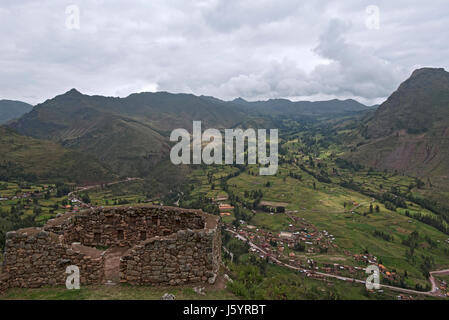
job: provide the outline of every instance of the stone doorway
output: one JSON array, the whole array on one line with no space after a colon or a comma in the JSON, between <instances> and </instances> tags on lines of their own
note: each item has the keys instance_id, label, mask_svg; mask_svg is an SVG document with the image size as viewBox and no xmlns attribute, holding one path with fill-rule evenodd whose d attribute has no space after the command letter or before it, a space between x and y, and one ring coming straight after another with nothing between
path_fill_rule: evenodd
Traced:
<instances>
[{"instance_id":1,"label":"stone doorway","mask_svg":"<svg viewBox=\"0 0 449 320\"><path fill-rule=\"evenodd\" d=\"M104 257L105 259L104 264L104 268L105 280L107 284L116 284L120 282L120 258L131 248L127 247L118 247L114 246L106 250Z\"/></svg>"}]
</instances>

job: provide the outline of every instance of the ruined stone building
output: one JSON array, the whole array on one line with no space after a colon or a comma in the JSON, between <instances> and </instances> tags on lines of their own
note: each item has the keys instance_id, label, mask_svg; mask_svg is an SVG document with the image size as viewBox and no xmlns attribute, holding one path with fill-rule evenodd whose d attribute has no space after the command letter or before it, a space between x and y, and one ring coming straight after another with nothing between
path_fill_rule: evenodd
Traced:
<instances>
[{"instance_id":1,"label":"ruined stone building","mask_svg":"<svg viewBox=\"0 0 449 320\"><path fill-rule=\"evenodd\" d=\"M171 207L141 206L135 207L96 208L77 213L67 213L49 221L43 228L29 228L7 233L3 267L0 276L0 292L13 287L30 288L52 285L64 285L67 277L66 268L71 264L79 267L81 284L99 284L109 282L119 282L135 285L175 285L202 282L214 283L221 261L221 249L220 218L197 210L190 210Z\"/></svg>"}]
</instances>

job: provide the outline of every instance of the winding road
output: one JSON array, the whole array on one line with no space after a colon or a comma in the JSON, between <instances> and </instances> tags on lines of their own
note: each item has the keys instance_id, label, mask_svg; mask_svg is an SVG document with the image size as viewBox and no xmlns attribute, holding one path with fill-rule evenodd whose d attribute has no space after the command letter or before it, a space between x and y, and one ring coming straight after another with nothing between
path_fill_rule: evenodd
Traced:
<instances>
[{"instance_id":1,"label":"winding road","mask_svg":"<svg viewBox=\"0 0 449 320\"><path fill-rule=\"evenodd\" d=\"M358 279L341 276L336 275L327 273L319 272L294 266L283 262L274 257L270 256L266 251L256 245L246 238L236 232L232 230L227 228L225 230L231 233L235 237L240 240L247 242L250 246L250 247L267 256L277 264L294 270L303 272L316 274L324 277L337 279L339 280L364 284L366 283L366 281ZM381 284L381 288L387 288L394 291L410 294L414 294L430 296L439 297L446 297L440 291L435 280L434 275L445 275L449 274L449 268L444 270L434 271L430 272L429 280L432 285L432 289L427 292L418 291L404 288Z\"/></svg>"},{"instance_id":2,"label":"winding road","mask_svg":"<svg viewBox=\"0 0 449 320\"><path fill-rule=\"evenodd\" d=\"M135 177L131 178L130 177L123 180L116 181L108 183L102 184L92 185L88 186L80 187L75 190L71 192L67 195L69 199L74 198L74 195L79 192L81 192L92 189L97 188L103 186L108 186L125 182L133 181L138 180L142 180L144 179ZM82 200L78 199L76 199L80 201Z\"/></svg>"}]
</instances>

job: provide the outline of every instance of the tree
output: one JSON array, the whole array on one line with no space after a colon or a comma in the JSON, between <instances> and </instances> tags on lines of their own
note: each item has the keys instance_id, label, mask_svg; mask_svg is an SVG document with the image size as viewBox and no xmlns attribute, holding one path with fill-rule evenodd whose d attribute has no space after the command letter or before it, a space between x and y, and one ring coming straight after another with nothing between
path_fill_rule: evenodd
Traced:
<instances>
[{"instance_id":1,"label":"tree","mask_svg":"<svg viewBox=\"0 0 449 320\"><path fill-rule=\"evenodd\" d=\"M293 250L294 249L296 251L300 252L304 252L305 250L305 245L300 242L299 242L295 243Z\"/></svg>"},{"instance_id":2,"label":"tree","mask_svg":"<svg viewBox=\"0 0 449 320\"><path fill-rule=\"evenodd\" d=\"M83 202L87 204L91 202L91 200L88 194L89 193L84 193L86 194L83 194L81 199L82 201Z\"/></svg>"},{"instance_id":3,"label":"tree","mask_svg":"<svg viewBox=\"0 0 449 320\"><path fill-rule=\"evenodd\" d=\"M315 164L311 155L309 155L309 164L311 168L315 168Z\"/></svg>"},{"instance_id":4,"label":"tree","mask_svg":"<svg viewBox=\"0 0 449 320\"><path fill-rule=\"evenodd\" d=\"M420 267L422 272L424 276L428 277L430 272L432 269L434 265L434 261L433 257L427 256L422 256L423 260L423 261Z\"/></svg>"},{"instance_id":5,"label":"tree","mask_svg":"<svg viewBox=\"0 0 449 320\"><path fill-rule=\"evenodd\" d=\"M425 185L425 184L422 180L418 179L416 179L416 184L418 189L422 189Z\"/></svg>"},{"instance_id":6,"label":"tree","mask_svg":"<svg viewBox=\"0 0 449 320\"><path fill-rule=\"evenodd\" d=\"M33 214L37 216L40 214L41 214L42 210L39 206L35 206L33 210Z\"/></svg>"}]
</instances>

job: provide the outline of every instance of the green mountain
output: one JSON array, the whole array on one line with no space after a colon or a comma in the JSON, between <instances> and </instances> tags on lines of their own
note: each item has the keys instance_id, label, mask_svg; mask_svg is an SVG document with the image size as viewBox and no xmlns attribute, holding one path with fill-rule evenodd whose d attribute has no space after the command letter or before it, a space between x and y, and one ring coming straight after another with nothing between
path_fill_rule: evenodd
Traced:
<instances>
[{"instance_id":1,"label":"green mountain","mask_svg":"<svg viewBox=\"0 0 449 320\"><path fill-rule=\"evenodd\" d=\"M0 124L3 124L11 120L18 118L32 110L33 106L23 102L10 100L0 100Z\"/></svg>"},{"instance_id":2,"label":"green mountain","mask_svg":"<svg viewBox=\"0 0 449 320\"><path fill-rule=\"evenodd\" d=\"M22 179L26 181L50 181L73 182L77 183L104 182L114 179L114 177L106 167L91 157L81 153L66 149L55 143L48 141L39 140L29 137L21 135L6 127L0 126L0 161L0 181L6 181L13 179Z\"/></svg>"},{"instance_id":3,"label":"green mountain","mask_svg":"<svg viewBox=\"0 0 449 320\"><path fill-rule=\"evenodd\" d=\"M372 109L372 107L368 107L352 99L344 100L340 100L336 99L327 101L317 101L313 102L309 101L296 101L296 102L285 99L272 99L265 101L261 101L249 102L241 98L231 101L246 112L252 115L256 115L274 117L287 117L292 119L307 118L321 118L326 119L341 116L351 115L367 111Z\"/></svg>"},{"instance_id":4,"label":"green mountain","mask_svg":"<svg viewBox=\"0 0 449 320\"><path fill-rule=\"evenodd\" d=\"M212 127L223 128L232 126L238 123L242 117L240 113L226 106L224 102L219 103L210 101L187 94L149 93L133 94L125 98L118 98L84 95L74 89L36 106L32 111L10 125L20 133L37 138L51 140L69 148L92 155L122 175L148 175L154 166L168 156L170 148L168 136L174 128L185 128L191 130L193 120L203 120L203 127Z\"/></svg>"},{"instance_id":5,"label":"green mountain","mask_svg":"<svg viewBox=\"0 0 449 320\"><path fill-rule=\"evenodd\" d=\"M447 127L448 123L449 107L449 73L443 69L423 68L414 71L410 78L401 84L397 90L378 108L372 119L367 122L367 133L369 138L378 138L388 136L402 130L406 131L407 134L412 134L416 135L428 132L438 128Z\"/></svg>"},{"instance_id":6,"label":"green mountain","mask_svg":"<svg viewBox=\"0 0 449 320\"><path fill-rule=\"evenodd\" d=\"M241 126L272 124L268 119L273 113L269 110L276 110L276 115L322 115L327 110L333 110L334 114L366 109L366 107L354 101L333 101L317 103L307 103L285 102L286 107L278 108L277 101L255 103L229 102L210 97L187 94L173 94L165 92L132 94L125 98L118 98L98 96L87 96L74 89L34 107L31 111L9 125L22 134L59 143L66 147L92 155L121 175L134 176L145 176L150 174L155 165L167 158L170 150L169 135L174 128L184 128L190 131L194 120L201 120L203 128L211 127L220 129ZM313 112L314 107L319 111Z\"/></svg>"},{"instance_id":7,"label":"green mountain","mask_svg":"<svg viewBox=\"0 0 449 320\"><path fill-rule=\"evenodd\" d=\"M432 177L434 181L439 181L442 186L449 186L449 73L443 69L423 68L413 72L410 78L403 83L399 87L365 122L359 132L363 138L353 140L354 151L348 157L378 169L395 170L421 177Z\"/></svg>"}]
</instances>

